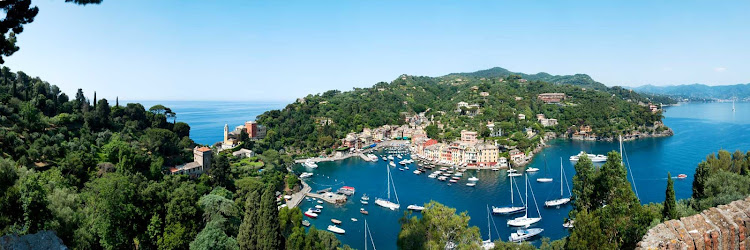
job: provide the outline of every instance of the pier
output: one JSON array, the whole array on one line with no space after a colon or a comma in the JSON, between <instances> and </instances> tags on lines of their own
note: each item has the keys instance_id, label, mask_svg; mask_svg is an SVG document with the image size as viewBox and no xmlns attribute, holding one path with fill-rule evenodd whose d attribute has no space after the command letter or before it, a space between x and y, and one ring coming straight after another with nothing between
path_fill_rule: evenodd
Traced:
<instances>
[{"instance_id":1,"label":"pier","mask_svg":"<svg viewBox=\"0 0 750 250\"><path fill-rule=\"evenodd\" d=\"M322 193L324 194L311 193L307 192L306 196L322 200L329 203L334 204L342 204L346 203L347 199L347 195L338 194L330 192Z\"/></svg>"},{"instance_id":2,"label":"pier","mask_svg":"<svg viewBox=\"0 0 750 250\"><path fill-rule=\"evenodd\" d=\"M309 193L311 191L311 187L308 185L303 181L301 181L303 187L300 191L293 194L291 199L287 200L287 205L290 209L299 206L299 205L305 196L305 194Z\"/></svg>"}]
</instances>

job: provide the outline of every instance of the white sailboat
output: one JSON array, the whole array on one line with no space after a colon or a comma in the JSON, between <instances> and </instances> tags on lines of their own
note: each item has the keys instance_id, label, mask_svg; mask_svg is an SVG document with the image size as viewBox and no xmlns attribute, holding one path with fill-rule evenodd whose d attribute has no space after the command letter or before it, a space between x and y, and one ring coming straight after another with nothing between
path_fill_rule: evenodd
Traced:
<instances>
[{"instance_id":1,"label":"white sailboat","mask_svg":"<svg viewBox=\"0 0 750 250\"><path fill-rule=\"evenodd\" d=\"M732 111L735 112L735 100L733 97L732 102L733 100L732 105Z\"/></svg>"},{"instance_id":2,"label":"white sailboat","mask_svg":"<svg viewBox=\"0 0 750 250\"><path fill-rule=\"evenodd\" d=\"M539 217L528 217L528 190L530 189L528 180L528 176L526 174L525 178L526 186L526 190L525 215L521 217L516 218L507 222L507 225L517 227L528 227L532 224L539 222L542 218L532 189L532 198L535 204Z\"/></svg>"},{"instance_id":3,"label":"white sailboat","mask_svg":"<svg viewBox=\"0 0 750 250\"><path fill-rule=\"evenodd\" d=\"M391 209L392 210L396 210L400 208L400 206L394 183L393 182L390 170L390 168L386 167L387 171L387 199L377 198L376 199L375 203L380 206ZM390 200L391 198L391 194L390 190L392 186L393 187L394 195L396 200L396 204Z\"/></svg>"},{"instance_id":4,"label":"white sailboat","mask_svg":"<svg viewBox=\"0 0 750 250\"><path fill-rule=\"evenodd\" d=\"M483 241L482 242L482 248L486 250L493 249L495 246L494 242L491 239L491 224L489 223L493 222L491 216L490 218L490 213L489 206L487 206L487 210L488 226L488 239Z\"/></svg>"},{"instance_id":5,"label":"white sailboat","mask_svg":"<svg viewBox=\"0 0 750 250\"><path fill-rule=\"evenodd\" d=\"M498 214L504 214L504 215L522 212L525 210L525 206L514 206L514 194L513 189L514 185L513 181L514 177L510 177L510 186L511 202L510 206L502 207L494 207L493 205L492 209L493 213ZM518 191L520 197L520 190L519 192ZM517 190L517 185L516 188Z\"/></svg>"},{"instance_id":6,"label":"white sailboat","mask_svg":"<svg viewBox=\"0 0 750 250\"><path fill-rule=\"evenodd\" d=\"M552 178L546 177L541 177L543 178L536 178L537 182L543 183L552 182L553 180ZM546 156L545 159L545 176L548 174L548 168L546 160Z\"/></svg>"},{"instance_id":7,"label":"white sailboat","mask_svg":"<svg viewBox=\"0 0 750 250\"><path fill-rule=\"evenodd\" d=\"M563 167L562 162L562 157L561 159L561 165L560 163L561 175L560 184L561 186L560 197L561 198L547 201L545 201L545 206L550 207L555 207L568 203L571 199L570 200L571 194L570 189L568 186L569 192L569 193L568 197L563 197L563 183L564 181L567 185L567 181L564 175Z\"/></svg>"}]
</instances>

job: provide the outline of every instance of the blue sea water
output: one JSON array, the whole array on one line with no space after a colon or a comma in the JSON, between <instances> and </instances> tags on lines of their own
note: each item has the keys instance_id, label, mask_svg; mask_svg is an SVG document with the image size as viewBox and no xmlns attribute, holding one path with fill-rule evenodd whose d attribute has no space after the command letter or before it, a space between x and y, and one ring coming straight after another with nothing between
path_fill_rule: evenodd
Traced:
<instances>
[{"instance_id":1,"label":"blue sea water","mask_svg":"<svg viewBox=\"0 0 750 250\"><path fill-rule=\"evenodd\" d=\"M390 211L374 204L375 197L384 197L386 193L386 164L382 161L368 163L356 157L341 161L319 163L320 168L310 171L315 174L308 182L315 190L331 187L336 189L344 185L356 187L357 194L344 206L324 205L323 213L316 219L309 219L318 229L325 230L332 218L341 220L346 233L338 238L344 243L356 248L364 248L363 223L366 218L378 249L395 249L397 235L400 228L398 221L403 215L407 205L424 203L434 200L468 213L471 217L470 224L479 227L483 238L491 231L493 240L499 238L506 240L514 229L506 227L506 221L516 216L490 216L496 225L488 229L487 206L506 206L510 201L509 181L506 171L467 171L460 182L452 185L433 179L427 178L427 174L415 175L409 170L400 172L398 168L391 168L401 207L401 211ZM664 123L676 132L673 137L645 139L623 143L639 197L643 203L664 201L667 171L674 176L682 173L687 174L688 178L675 180L675 191L678 199L688 198L691 194L692 175L696 166L707 154L716 152L720 149L750 151L750 103L736 103L737 111L732 113L732 103L694 103L666 108ZM573 163L567 160L569 156L584 151L601 154L620 148L617 142L585 142L557 140L535 157L530 165L542 170L529 175L531 186L543 219L533 227L545 228L542 236L557 240L569 234L562 226L563 220L572 206L567 205L557 208L545 208L543 204L545 200L558 198L560 193L560 158L569 185L574 174ZM284 107L284 103L198 102L159 102L178 112L178 121L188 122L192 127L191 136L196 142L208 144L221 140L223 125L227 123L232 127L241 124L266 110ZM480 179L476 187L465 187L466 179L473 174ZM551 183L538 183L534 179L548 175L556 180ZM359 199L364 192L371 197L370 205L361 205ZM318 204L304 201L301 206L303 210ZM369 215L363 215L358 212L362 206L369 211ZM529 210L530 216L537 216L533 206ZM523 182L518 182L519 187L523 193ZM534 205L530 194L529 203ZM357 218L357 223L349 218ZM302 170L300 165L295 170Z\"/></svg>"},{"instance_id":2,"label":"blue sea water","mask_svg":"<svg viewBox=\"0 0 750 250\"><path fill-rule=\"evenodd\" d=\"M141 103L147 109L157 104L161 104L172 109L177 115L177 121L187 122L191 127L191 131L190 137L198 144L210 145L223 140L223 133L224 125L228 124L231 130L247 121L254 120L259 115L266 111L274 109L280 109L286 106L287 102L236 102L214 101L129 101Z\"/></svg>"}]
</instances>

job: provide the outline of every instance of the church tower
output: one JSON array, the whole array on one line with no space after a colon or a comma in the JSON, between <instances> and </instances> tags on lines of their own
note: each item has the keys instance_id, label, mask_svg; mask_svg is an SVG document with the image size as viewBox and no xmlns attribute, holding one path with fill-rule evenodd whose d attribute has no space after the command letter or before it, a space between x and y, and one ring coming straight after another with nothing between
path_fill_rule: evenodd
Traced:
<instances>
[{"instance_id":1,"label":"church tower","mask_svg":"<svg viewBox=\"0 0 750 250\"><path fill-rule=\"evenodd\" d=\"M224 131L224 143L227 144L228 142L228 124L225 124Z\"/></svg>"}]
</instances>

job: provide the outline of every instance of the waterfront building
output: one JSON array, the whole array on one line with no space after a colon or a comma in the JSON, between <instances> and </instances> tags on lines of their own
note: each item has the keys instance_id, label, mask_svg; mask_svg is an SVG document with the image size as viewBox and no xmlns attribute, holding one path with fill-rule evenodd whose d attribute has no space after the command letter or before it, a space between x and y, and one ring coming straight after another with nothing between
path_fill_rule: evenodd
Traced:
<instances>
[{"instance_id":1,"label":"waterfront building","mask_svg":"<svg viewBox=\"0 0 750 250\"><path fill-rule=\"evenodd\" d=\"M525 153L517 149L514 149L509 152L510 160L515 163L522 162L525 158Z\"/></svg>"},{"instance_id":2,"label":"waterfront building","mask_svg":"<svg viewBox=\"0 0 750 250\"><path fill-rule=\"evenodd\" d=\"M244 130L245 128L246 132L250 138L256 138L259 136L258 131L258 124L254 121L246 121L244 125Z\"/></svg>"},{"instance_id":3,"label":"waterfront building","mask_svg":"<svg viewBox=\"0 0 750 250\"><path fill-rule=\"evenodd\" d=\"M498 162L497 166L498 165L500 167L508 167L508 162L507 158L503 157L499 157Z\"/></svg>"},{"instance_id":4,"label":"waterfront building","mask_svg":"<svg viewBox=\"0 0 750 250\"><path fill-rule=\"evenodd\" d=\"M484 143L477 146L478 155L477 160L477 164L483 165L487 166L496 164L498 162L499 150L497 146L490 144L484 144Z\"/></svg>"}]
</instances>

